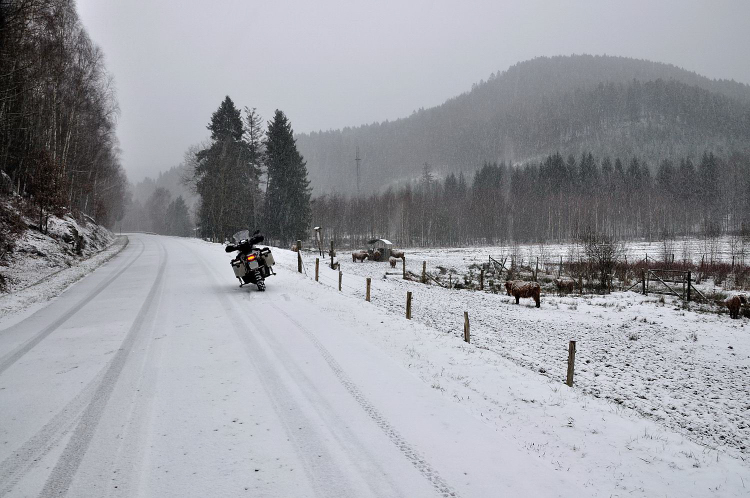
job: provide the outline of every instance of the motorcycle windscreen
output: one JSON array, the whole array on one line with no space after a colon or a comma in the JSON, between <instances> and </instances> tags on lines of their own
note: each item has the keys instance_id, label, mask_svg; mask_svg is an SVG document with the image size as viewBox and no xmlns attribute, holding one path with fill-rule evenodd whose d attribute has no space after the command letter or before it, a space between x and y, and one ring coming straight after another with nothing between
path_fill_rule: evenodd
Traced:
<instances>
[{"instance_id":1,"label":"motorcycle windscreen","mask_svg":"<svg viewBox=\"0 0 750 498\"><path fill-rule=\"evenodd\" d=\"M242 240L245 240L249 238L249 230L243 230L235 233L232 237L233 241L238 243Z\"/></svg>"}]
</instances>

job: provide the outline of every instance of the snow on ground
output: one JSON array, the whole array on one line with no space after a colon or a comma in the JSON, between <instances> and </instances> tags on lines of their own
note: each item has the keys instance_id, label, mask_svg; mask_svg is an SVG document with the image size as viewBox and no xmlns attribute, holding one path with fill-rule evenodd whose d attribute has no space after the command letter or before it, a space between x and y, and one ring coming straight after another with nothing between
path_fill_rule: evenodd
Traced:
<instances>
[{"instance_id":1,"label":"snow on ground","mask_svg":"<svg viewBox=\"0 0 750 498\"><path fill-rule=\"evenodd\" d=\"M29 229L17 241L13 252L9 255L5 265L0 266L0 271L7 279L7 287L5 292L0 291L0 316L14 313L30 307L27 314L33 312L69 286L90 273L117 254L127 245L128 237L114 235L108 230L92 222L80 223L66 215L63 219L50 216L48 234L43 234L37 230ZM71 237L71 229L75 229L83 238L84 242L81 254L76 254Z\"/></svg>"},{"instance_id":2,"label":"snow on ground","mask_svg":"<svg viewBox=\"0 0 750 498\"><path fill-rule=\"evenodd\" d=\"M363 301L365 293L365 277L372 277L371 305L387 311L390 316L404 316L406 290L413 292L413 320L429 327L403 336L373 326L372 337L395 354L425 381L494 425L514 433L524 446L567 469L572 458L588 460L580 470L583 482L612 481L616 488L644 496L653 496L640 473L655 473L663 483L719 481L718 488L705 487L684 493L705 496L709 488L721 495L745 494L744 485L750 486L750 429L747 422L750 409L750 328L746 319L730 320L727 315L710 314L684 308L676 301L621 292L608 296L563 297L543 296L540 310L528 299L517 306L507 295L447 289L401 280L400 263L394 272L386 263L354 263L342 258L343 294ZM577 340L575 388L571 390L564 385L569 340ZM471 250L442 250L453 255L448 265L465 267L480 259ZM321 264L321 284L336 290L338 274L326 267L324 258ZM469 311L472 345L463 345L463 311ZM296 271L295 255L276 249L285 269ZM417 274L421 270L422 255L407 254L408 268ZM314 274L314 253L303 253L306 273ZM437 256L428 262L428 272L447 261ZM723 479L727 471L742 479ZM680 496L671 486L666 494ZM519 385L508 384L506 369L513 381Z\"/></svg>"},{"instance_id":3,"label":"snow on ground","mask_svg":"<svg viewBox=\"0 0 750 498\"><path fill-rule=\"evenodd\" d=\"M541 310L491 293L449 290L385 276L387 263L343 263L343 292L337 291L338 273L321 264L321 282L313 282L314 254L304 254L306 275L296 274L296 253L274 248L277 275L269 279L267 292L237 286L221 246L197 240L135 235L125 251L26 321L15 324L15 315L0 318L0 407L0 478L0 489L35 495L41 489L116 495L235 495L244 491L263 496L361 495L428 496L446 486L461 496L747 496L750 468L740 441L747 441L748 359L747 321L696 312L634 294L586 298L543 296ZM571 389L563 384L569 339L578 339L576 385ZM403 318L406 289L414 292L413 321ZM463 311L470 312L472 344L462 342ZM364 302L366 276L372 277L372 303Z\"/></svg>"},{"instance_id":4,"label":"snow on ground","mask_svg":"<svg viewBox=\"0 0 750 498\"><path fill-rule=\"evenodd\" d=\"M266 292L236 285L222 247L194 240L133 234L126 250L27 320L6 328L7 316L0 320L0 494L24 496L332 496L351 497L506 496L581 497L599 494L495 429L406 370L369 339L369 321L385 322L383 329L422 332L427 328L373 308L348 309L361 301L321 287L305 277L279 267Z\"/></svg>"},{"instance_id":5,"label":"snow on ground","mask_svg":"<svg viewBox=\"0 0 750 498\"><path fill-rule=\"evenodd\" d=\"M584 257L582 247L574 243L556 243L554 244L531 244L482 246L462 248L409 248L405 250L413 261L427 261L430 266L435 266L458 260L486 263L489 255L499 260L506 256L513 255L527 263L535 260L536 256L540 258L540 266L545 259L552 266L562 257L564 261L570 258ZM641 261L647 256L651 259L662 260L665 253L674 255L675 261L689 260L698 265L704 257L705 261L732 263L732 236L723 236L715 239L689 238L680 238L671 243L671 247L665 248L665 241L628 241L624 243L626 256L629 262ZM739 240L735 240L735 260L738 265L744 252L744 264L750 264L750 247L743 247Z\"/></svg>"},{"instance_id":6,"label":"snow on ground","mask_svg":"<svg viewBox=\"0 0 750 498\"><path fill-rule=\"evenodd\" d=\"M48 223L48 233L44 234L35 229L27 229L16 242L13 252L8 255L8 260L4 265L0 265L0 270L7 280L7 292L15 292L46 278L59 271L79 264L82 260L99 253L113 242L114 236L110 231L90 220L80 222L67 214L62 219L51 215ZM80 254L76 253L73 238L74 231L82 236L84 241Z\"/></svg>"}]
</instances>

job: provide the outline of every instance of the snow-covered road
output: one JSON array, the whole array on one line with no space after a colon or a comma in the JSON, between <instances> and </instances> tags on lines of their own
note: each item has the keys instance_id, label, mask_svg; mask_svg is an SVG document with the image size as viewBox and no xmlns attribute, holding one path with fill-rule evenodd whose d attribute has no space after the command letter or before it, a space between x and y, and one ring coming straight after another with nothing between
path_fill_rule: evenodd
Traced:
<instances>
[{"instance_id":1,"label":"snow-covered road","mask_svg":"<svg viewBox=\"0 0 750 498\"><path fill-rule=\"evenodd\" d=\"M279 265L264 294L236 284L221 246L200 241L134 234L125 250L42 309L24 319L11 315L0 318L0 496L54 495L89 496L585 496L593 494L488 425L432 388L362 337L371 323L353 324L307 298L310 280Z\"/></svg>"}]
</instances>

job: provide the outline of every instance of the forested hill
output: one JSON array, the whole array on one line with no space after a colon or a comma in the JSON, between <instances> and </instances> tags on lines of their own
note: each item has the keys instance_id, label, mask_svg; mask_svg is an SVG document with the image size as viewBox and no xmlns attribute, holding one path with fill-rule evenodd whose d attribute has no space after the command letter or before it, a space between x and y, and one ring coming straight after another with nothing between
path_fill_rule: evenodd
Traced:
<instances>
[{"instance_id":1,"label":"forested hill","mask_svg":"<svg viewBox=\"0 0 750 498\"><path fill-rule=\"evenodd\" d=\"M712 80L671 65L620 57L584 56L540 58L520 63L473 86L471 90L436 107L417 111L407 118L340 130L297 135L297 144L306 161L313 187L317 193L334 192L356 193L355 150L360 148L362 192L370 193L391 184L419 176L426 162L437 173L476 171L484 162L504 161L510 163L536 161L557 150L564 155L591 152L600 157L636 157L654 166L662 159L700 155L706 150L725 156L731 150L750 150L750 86L728 80Z\"/></svg>"}]
</instances>

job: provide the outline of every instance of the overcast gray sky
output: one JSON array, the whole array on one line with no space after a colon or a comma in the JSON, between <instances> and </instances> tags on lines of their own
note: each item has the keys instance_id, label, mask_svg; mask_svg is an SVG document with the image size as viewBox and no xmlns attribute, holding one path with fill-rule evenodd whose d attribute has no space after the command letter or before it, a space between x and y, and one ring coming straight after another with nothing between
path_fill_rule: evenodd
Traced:
<instances>
[{"instance_id":1,"label":"overcast gray sky","mask_svg":"<svg viewBox=\"0 0 750 498\"><path fill-rule=\"evenodd\" d=\"M750 0L680 1L524 1L332 0L288 1L224 0L77 0L80 16L91 37L105 51L107 68L114 75L121 112L118 128L123 164L132 182L179 164L187 147L208 138L206 124L226 94L240 107L256 107L266 121L278 107L287 114L296 132L334 129L407 116L415 109L434 106L471 88L471 84L521 61L538 56L567 55L575 53L619 55L675 64L712 78L727 78L750 84Z\"/></svg>"}]
</instances>

